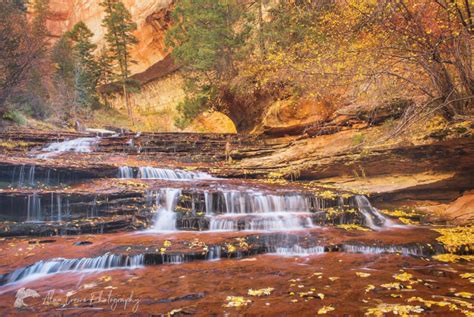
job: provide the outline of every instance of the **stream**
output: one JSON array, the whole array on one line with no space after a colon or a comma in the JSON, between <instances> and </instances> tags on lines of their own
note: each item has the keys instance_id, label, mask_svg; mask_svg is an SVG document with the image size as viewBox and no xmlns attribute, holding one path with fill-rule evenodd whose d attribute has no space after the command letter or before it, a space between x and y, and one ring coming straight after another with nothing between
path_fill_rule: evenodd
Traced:
<instances>
[{"instance_id":1,"label":"stream","mask_svg":"<svg viewBox=\"0 0 474 317\"><path fill-rule=\"evenodd\" d=\"M473 284L461 275L474 271L471 263L446 263L437 261L432 257L447 252L430 224L406 225L375 208L365 194L310 186L302 182L276 182L252 176L238 177L212 172L223 165L222 148L230 136L204 135L117 134L105 136L86 135L54 141L40 142L26 152L14 152L0 158L0 246L3 256L0 262L0 310L11 315L19 309L40 315L52 314L129 314L173 316L195 315L200 316L219 315L278 316L289 315L312 316L325 309L329 315L361 315L384 302L389 312L396 305L415 307L433 315L456 316L471 311L474 304L471 299L458 297L455 293L473 291ZM36 292L18 305L18 291L29 289ZM251 140L238 139L235 146L265 147ZM456 306L429 304L422 301L441 300Z\"/></svg>"}]
</instances>

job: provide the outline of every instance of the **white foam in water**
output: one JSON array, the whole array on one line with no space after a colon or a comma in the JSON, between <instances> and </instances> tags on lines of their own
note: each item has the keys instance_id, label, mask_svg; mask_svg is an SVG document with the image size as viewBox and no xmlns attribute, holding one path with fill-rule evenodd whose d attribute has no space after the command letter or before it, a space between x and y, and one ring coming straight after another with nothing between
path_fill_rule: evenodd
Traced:
<instances>
[{"instance_id":1,"label":"white foam in water","mask_svg":"<svg viewBox=\"0 0 474 317\"><path fill-rule=\"evenodd\" d=\"M133 173L133 168L125 166L121 166L123 167L119 167L118 176L118 178L125 179L129 179L134 178Z\"/></svg>"},{"instance_id":2,"label":"white foam in water","mask_svg":"<svg viewBox=\"0 0 474 317\"><path fill-rule=\"evenodd\" d=\"M99 137L86 137L84 138L79 138L65 141L61 142L57 142L53 143L46 147L41 150L43 152L49 152L47 153L43 153L36 156L38 158L46 158L60 154L66 152L88 153L92 152L92 147L98 143L100 139Z\"/></svg>"},{"instance_id":3,"label":"white foam in water","mask_svg":"<svg viewBox=\"0 0 474 317\"><path fill-rule=\"evenodd\" d=\"M324 247L322 246L317 246L309 248L304 248L298 245L295 245L291 247L277 247L275 252L277 255L286 256L306 256L322 254L324 253Z\"/></svg>"},{"instance_id":4,"label":"white foam in water","mask_svg":"<svg viewBox=\"0 0 474 317\"><path fill-rule=\"evenodd\" d=\"M296 230L313 227L312 216L308 197L303 195L297 194L274 195L261 192L251 191L242 192L236 191L224 191L223 194L225 206L224 214L216 214L207 208L212 208L212 200L208 196L206 199L206 213L210 218L210 230L221 231L233 231L240 230L263 231Z\"/></svg>"},{"instance_id":5,"label":"white foam in water","mask_svg":"<svg viewBox=\"0 0 474 317\"><path fill-rule=\"evenodd\" d=\"M411 255L416 256L422 256L423 254L422 250L414 247L412 248L401 246L393 246L379 247L375 246L355 245L343 245L344 252L352 253L371 254L397 253L401 254L405 256Z\"/></svg>"},{"instance_id":6,"label":"white foam in water","mask_svg":"<svg viewBox=\"0 0 474 317\"><path fill-rule=\"evenodd\" d=\"M363 216L368 227L374 230L378 230L384 227L390 227L394 224L390 220L385 217L375 208L371 204L367 197L360 195L354 196L357 207L359 211Z\"/></svg>"},{"instance_id":7,"label":"white foam in water","mask_svg":"<svg viewBox=\"0 0 474 317\"><path fill-rule=\"evenodd\" d=\"M265 213L245 214L224 214L211 217L210 222L210 230L221 231L236 231L240 230L261 231L299 230L313 227L312 218L311 220L312 214L308 212L263 212Z\"/></svg>"},{"instance_id":8,"label":"white foam in water","mask_svg":"<svg viewBox=\"0 0 474 317\"><path fill-rule=\"evenodd\" d=\"M276 212L284 211L285 212L310 212L308 197L298 194L274 195L261 192L251 191L244 192L234 191L228 191L224 193L223 191L227 213L253 213Z\"/></svg>"},{"instance_id":9,"label":"white foam in water","mask_svg":"<svg viewBox=\"0 0 474 317\"><path fill-rule=\"evenodd\" d=\"M58 258L45 261L40 261L28 267L18 269L11 273L5 275L1 277L3 284L8 284L21 281L30 281L42 278L52 274L71 272L90 273L113 269L134 269L144 267L144 255L136 255L130 256L107 253L99 257L91 258L72 259Z\"/></svg>"},{"instance_id":10,"label":"white foam in water","mask_svg":"<svg viewBox=\"0 0 474 317\"><path fill-rule=\"evenodd\" d=\"M156 196L156 205L159 206L157 213L153 230L158 232L169 231L176 231L176 215L175 210L178 199L181 193L181 189L162 189Z\"/></svg>"},{"instance_id":11,"label":"white foam in water","mask_svg":"<svg viewBox=\"0 0 474 317\"><path fill-rule=\"evenodd\" d=\"M171 169L151 167L139 167L137 172L136 178L147 179L156 179L179 180L204 179L212 179L213 177L209 174L204 172L192 171L186 171L178 169ZM125 166L119 168L119 173L118 171L119 178L135 178L133 168Z\"/></svg>"}]
</instances>

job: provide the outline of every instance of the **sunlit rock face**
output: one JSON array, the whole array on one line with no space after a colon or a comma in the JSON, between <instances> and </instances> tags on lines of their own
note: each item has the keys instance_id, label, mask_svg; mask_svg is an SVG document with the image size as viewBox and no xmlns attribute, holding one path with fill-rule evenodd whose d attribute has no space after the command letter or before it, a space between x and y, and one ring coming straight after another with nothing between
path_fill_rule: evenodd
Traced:
<instances>
[{"instance_id":1,"label":"sunlit rock face","mask_svg":"<svg viewBox=\"0 0 474 317\"><path fill-rule=\"evenodd\" d=\"M144 131L158 131L167 132L180 131L175 125L174 119L178 114L176 107L179 103L184 100L185 94L183 89L184 83L182 76L177 73L173 73L155 80L141 86L140 91L130 95L130 101L134 108L137 116L140 116L143 120L141 128ZM121 112L126 113L124 96L118 93L108 99L109 104L116 109L120 110Z\"/></svg>"},{"instance_id":2,"label":"sunlit rock face","mask_svg":"<svg viewBox=\"0 0 474 317\"><path fill-rule=\"evenodd\" d=\"M160 60L166 55L164 43L164 33L170 22L169 10L172 0L123 0L124 4L129 10L132 15L132 19L137 23L138 28L135 34L140 43L132 50L132 56L138 63L132 66L132 73L141 72ZM83 21L91 30L95 34L93 40L100 48L104 44L104 36L105 30L101 25L104 13L99 0L51 0L50 5L51 15L47 24L51 34L54 37L59 37L63 33L73 27L76 22Z\"/></svg>"}]
</instances>

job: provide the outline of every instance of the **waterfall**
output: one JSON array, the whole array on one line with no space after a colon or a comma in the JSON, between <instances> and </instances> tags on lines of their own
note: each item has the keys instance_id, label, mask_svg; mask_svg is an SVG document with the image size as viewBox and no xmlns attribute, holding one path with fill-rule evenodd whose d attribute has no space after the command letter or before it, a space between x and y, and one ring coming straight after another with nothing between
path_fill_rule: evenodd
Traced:
<instances>
[{"instance_id":1,"label":"waterfall","mask_svg":"<svg viewBox=\"0 0 474 317\"><path fill-rule=\"evenodd\" d=\"M221 259L221 246L217 245L213 246L208 246L209 249L208 252L206 259L210 261L216 261Z\"/></svg>"},{"instance_id":2,"label":"waterfall","mask_svg":"<svg viewBox=\"0 0 474 317\"><path fill-rule=\"evenodd\" d=\"M47 153L43 153L36 156L38 158L46 158L60 154L64 152L88 153L92 152L92 147L96 145L100 141L100 137L86 137L84 138L79 138L60 142L56 142L49 145L41 150L43 152L49 152Z\"/></svg>"},{"instance_id":3,"label":"waterfall","mask_svg":"<svg viewBox=\"0 0 474 317\"><path fill-rule=\"evenodd\" d=\"M56 196L57 200L57 204L58 216L57 220L60 221L62 221L62 211L61 196L59 194Z\"/></svg>"},{"instance_id":4,"label":"waterfall","mask_svg":"<svg viewBox=\"0 0 474 317\"><path fill-rule=\"evenodd\" d=\"M211 218L210 223L210 230L224 231L232 231L243 230L258 231L262 230L266 231L279 230L295 230L314 227L311 219L312 213L272 212L266 212L268 213L246 214L230 214L218 215Z\"/></svg>"},{"instance_id":5,"label":"waterfall","mask_svg":"<svg viewBox=\"0 0 474 317\"><path fill-rule=\"evenodd\" d=\"M380 246L354 245L343 245L342 250L345 252L350 253L373 254L395 253L404 255L405 256L424 256L426 255L422 248L414 246L413 247L397 246L398 245Z\"/></svg>"},{"instance_id":6,"label":"waterfall","mask_svg":"<svg viewBox=\"0 0 474 317\"><path fill-rule=\"evenodd\" d=\"M212 194L211 194L207 191L204 192L205 202L205 211L207 216L211 216L213 213L213 198Z\"/></svg>"},{"instance_id":7,"label":"waterfall","mask_svg":"<svg viewBox=\"0 0 474 317\"><path fill-rule=\"evenodd\" d=\"M392 222L386 218L375 208L371 204L367 197L362 195L358 195L354 197L354 199L357 207L359 211L365 219L365 223L370 229L377 230L384 226L388 227L392 225Z\"/></svg>"},{"instance_id":8,"label":"waterfall","mask_svg":"<svg viewBox=\"0 0 474 317\"><path fill-rule=\"evenodd\" d=\"M306 256L311 255L322 254L325 252L323 246L317 246L308 248L304 248L298 245L295 245L291 247L277 247L275 253L279 255L286 256Z\"/></svg>"},{"instance_id":9,"label":"waterfall","mask_svg":"<svg viewBox=\"0 0 474 317\"><path fill-rule=\"evenodd\" d=\"M262 192L250 191L245 192L233 191L223 192L226 208L226 213L257 213L280 212L309 212L310 210L308 197L300 194L288 194L282 195L266 194Z\"/></svg>"},{"instance_id":10,"label":"waterfall","mask_svg":"<svg viewBox=\"0 0 474 317\"><path fill-rule=\"evenodd\" d=\"M176 231L176 215L175 210L181 191L180 189L169 189L162 189L157 193L153 193L156 197L157 214L156 216L153 231Z\"/></svg>"},{"instance_id":11,"label":"waterfall","mask_svg":"<svg viewBox=\"0 0 474 317\"><path fill-rule=\"evenodd\" d=\"M27 200L27 222L31 222L42 221L41 200L37 193L35 193L31 195L28 195Z\"/></svg>"},{"instance_id":12,"label":"waterfall","mask_svg":"<svg viewBox=\"0 0 474 317\"><path fill-rule=\"evenodd\" d=\"M130 256L126 255L118 255L107 253L101 256L93 258L67 259L63 258L58 258L45 261L39 261L30 266L18 269L11 273L5 274L0 277L0 284L2 285L20 281L29 281L39 279L52 274L71 272L94 272L112 269L122 269L127 268L129 269L140 268L144 266L144 255L134 255Z\"/></svg>"},{"instance_id":13,"label":"waterfall","mask_svg":"<svg viewBox=\"0 0 474 317\"><path fill-rule=\"evenodd\" d=\"M212 208L212 200L208 197L206 200L206 213L210 218L210 230L263 230L267 231L276 230L295 230L313 227L309 198L300 194L286 194L282 195L266 194L262 192L250 191L245 192L231 191L225 191L221 193L223 194L225 209L223 214L214 214Z\"/></svg>"},{"instance_id":14,"label":"waterfall","mask_svg":"<svg viewBox=\"0 0 474 317\"><path fill-rule=\"evenodd\" d=\"M135 178L133 177L134 173L133 168L126 166L121 166L123 167L119 167L118 176L118 178L125 179Z\"/></svg>"},{"instance_id":15,"label":"waterfall","mask_svg":"<svg viewBox=\"0 0 474 317\"><path fill-rule=\"evenodd\" d=\"M26 168L27 168L25 164L22 164L18 172L18 180L16 180L16 174L17 168L16 166L13 170L12 177L11 186L18 187L23 187L26 185L30 186L34 186L36 185L35 178L35 170L36 166L31 164L28 168L28 172L27 173L25 172ZM26 181L25 183L25 179L26 177Z\"/></svg>"},{"instance_id":16,"label":"waterfall","mask_svg":"<svg viewBox=\"0 0 474 317\"><path fill-rule=\"evenodd\" d=\"M127 179L131 178L152 179L182 180L201 179L211 179L213 178L210 174L203 172L186 171L178 169L171 169L151 167L139 167L137 173L134 172L134 168L126 166L121 166L123 167L119 167L118 174L119 178Z\"/></svg>"}]
</instances>

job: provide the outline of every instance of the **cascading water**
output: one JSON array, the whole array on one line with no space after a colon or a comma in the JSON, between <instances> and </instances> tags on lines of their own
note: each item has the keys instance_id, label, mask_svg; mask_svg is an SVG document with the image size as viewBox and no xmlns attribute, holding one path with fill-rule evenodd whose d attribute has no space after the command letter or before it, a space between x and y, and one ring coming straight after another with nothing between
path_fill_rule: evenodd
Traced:
<instances>
[{"instance_id":1,"label":"cascading water","mask_svg":"<svg viewBox=\"0 0 474 317\"><path fill-rule=\"evenodd\" d=\"M35 172L36 166L34 165L30 165L28 166L24 164L22 164L18 169L15 165L12 174L11 186L18 187L30 186L34 186L36 185L35 176Z\"/></svg>"},{"instance_id":2,"label":"cascading water","mask_svg":"<svg viewBox=\"0 0 474 317\"><path fill-rule=\"evenodd\" d=\"M147 179L156 179L179 180L204 179L211 179L213 178L210 174L203 172L186 171L177 169L170 169L151 167L139 167L136 176L136 178ZM119 178L135 178L135 173L133 168L125 166L119 168L118 174Z\"/></svg>"},{"instance_id":3,"label":"cascading water","mask_svg":"<svg viewBox=\"0 0 474 317\"><path fill-rule=\"evenodd\" d=\"M41 206L41 199L36 192L35 194L28 195L27 198L27 222L36 222L41 221L43 220Z\"/></svg>"},{"instance_id":4,"label":"cascading water","mask_svg":"<svg viewBox=\"0 0 474 317\"><path fill-rule=\"evenodd\" d=\"M392 225L392 222L386 218L375 208L371 204L367 197L362 195L358 195L354 197L354 199L357 207L359 211L365 219L365 224L370 228L374 230L378 230L382 227L388 227Z\"/></svg>"},{"instance_id":5,"label":"cascading water","mask_svg":"<svg viewBox=\"0 0 474 317\"><path fill-rule=\"evenodd\" d=\"M49 145L41 150L43 152L49 152L47 153L43 153L36 156L38 158L46 158L58 155L64 152L88 153L92 152L92 147L96 145L100 141L100 137L86 137L84 138L79 138L60 142L56 142Z\"/></svg>"},{"instance_id":6,"label":"cascading water","mask_svg":"<svg viewBox=\"0 0 474 317\"><path fill-rule=\"evenodd\" d=\"M163 189L158 192L151 192L147 194L155 197L155 204L157 207L157 213L153 229L155 231L161 232L162 231L176 231L176 215L175 210L179 196L181 193L181 189Z\"/></svg>"},{"instance_id":7,"label":"cascading water","mask_svg":"<svg viewBox=\"0 0 474 317\"><path fill-rule=\"evenodd\" d=\"M118 255L107 253L99 257L91 258L70 259L60 258L37 262L30 266L18 269L11 273L5 274L0 277L0 284L3 285L21 281L29 281L39 279L52 274L71 272L79 272L83 273L100 271L114 269L132 269L144 267L144 255L134 255L130 256L124 255Z\"/></svg>"},{"instance_id":8,"label":"cascading water","mask_svg":"<svg viewBox=\"0 0 474 317\"><path fill-rule=\"evenodd\" d=\"M207 208L212 208L212 202L208 199L206 203L206 213L210 218L210 230L294 230L313 227L310 210L310 206L308 197L298 194L294 194L276 195L253 191L242 192L234 191L224 191L222 194L224 198L225 206L224 214L215 214Z\"/></svg>"},{"instance_id":9,"label":"cascading water","mask_svg":"<svg viewBox=\"0 0 474 317\"><path fill-rule=\"evenodd\" d=\"M210 194L207 190L204 194L205 200L205 212L207 216L211 216L213 213L213 198L212 194Z\"/></svg>"},{"instance_id":10,"label":"cascading water","mask_svg":"<svg viewBox=\"0 0 474 317\"><path fill-rule=\"evenodd\" d=\"M52 220L62 221L62 199L60 194L56 194L56 197L53 192L52 194L51 192L51 198L50 211L51 215L50 216ZM56 211L55 213L55 209L54 198L56 198ZM56 212L56 217L55 215Z\"/></svg>"},{"instance_id":11,"label":"cascading water","mask_svg":"<svg viewBox=\"0 0 474 317\"><path fill-rule=\"evenodd\" d=\"M351 253L372 254L395 253L401 254L405 256L411 255L412 256L421 256L425 255L422 249L416 247L392 246L388 246L380 247L376 246L358 245L343 245L342 250L345 252Z\"/></svg>"},{"instance_id":12,"label":"cascading water","mask_svg":"<svg viewBox=\"0 0 474 317\"><path fill-rule=\"evenodd\" d=\"M133 168L126 166L121 166L123 167L119 167L118 176L118 178L125 179L129 179L134 178L134 173Z\"/></svg>"},{"instance_id":13,"label":"cascading water","mask_svg":"<svg viewBox=\"0 0 474 317\"><path fill-rule=\"evenodd\" d=\"M286 256L306 256L310 255L323 254L325 251L323 246L317 246L308 248L304 248L298 245L295 245L291 247L277 247L275 252L277 255Z\"/></svg>"}]
</instances>

